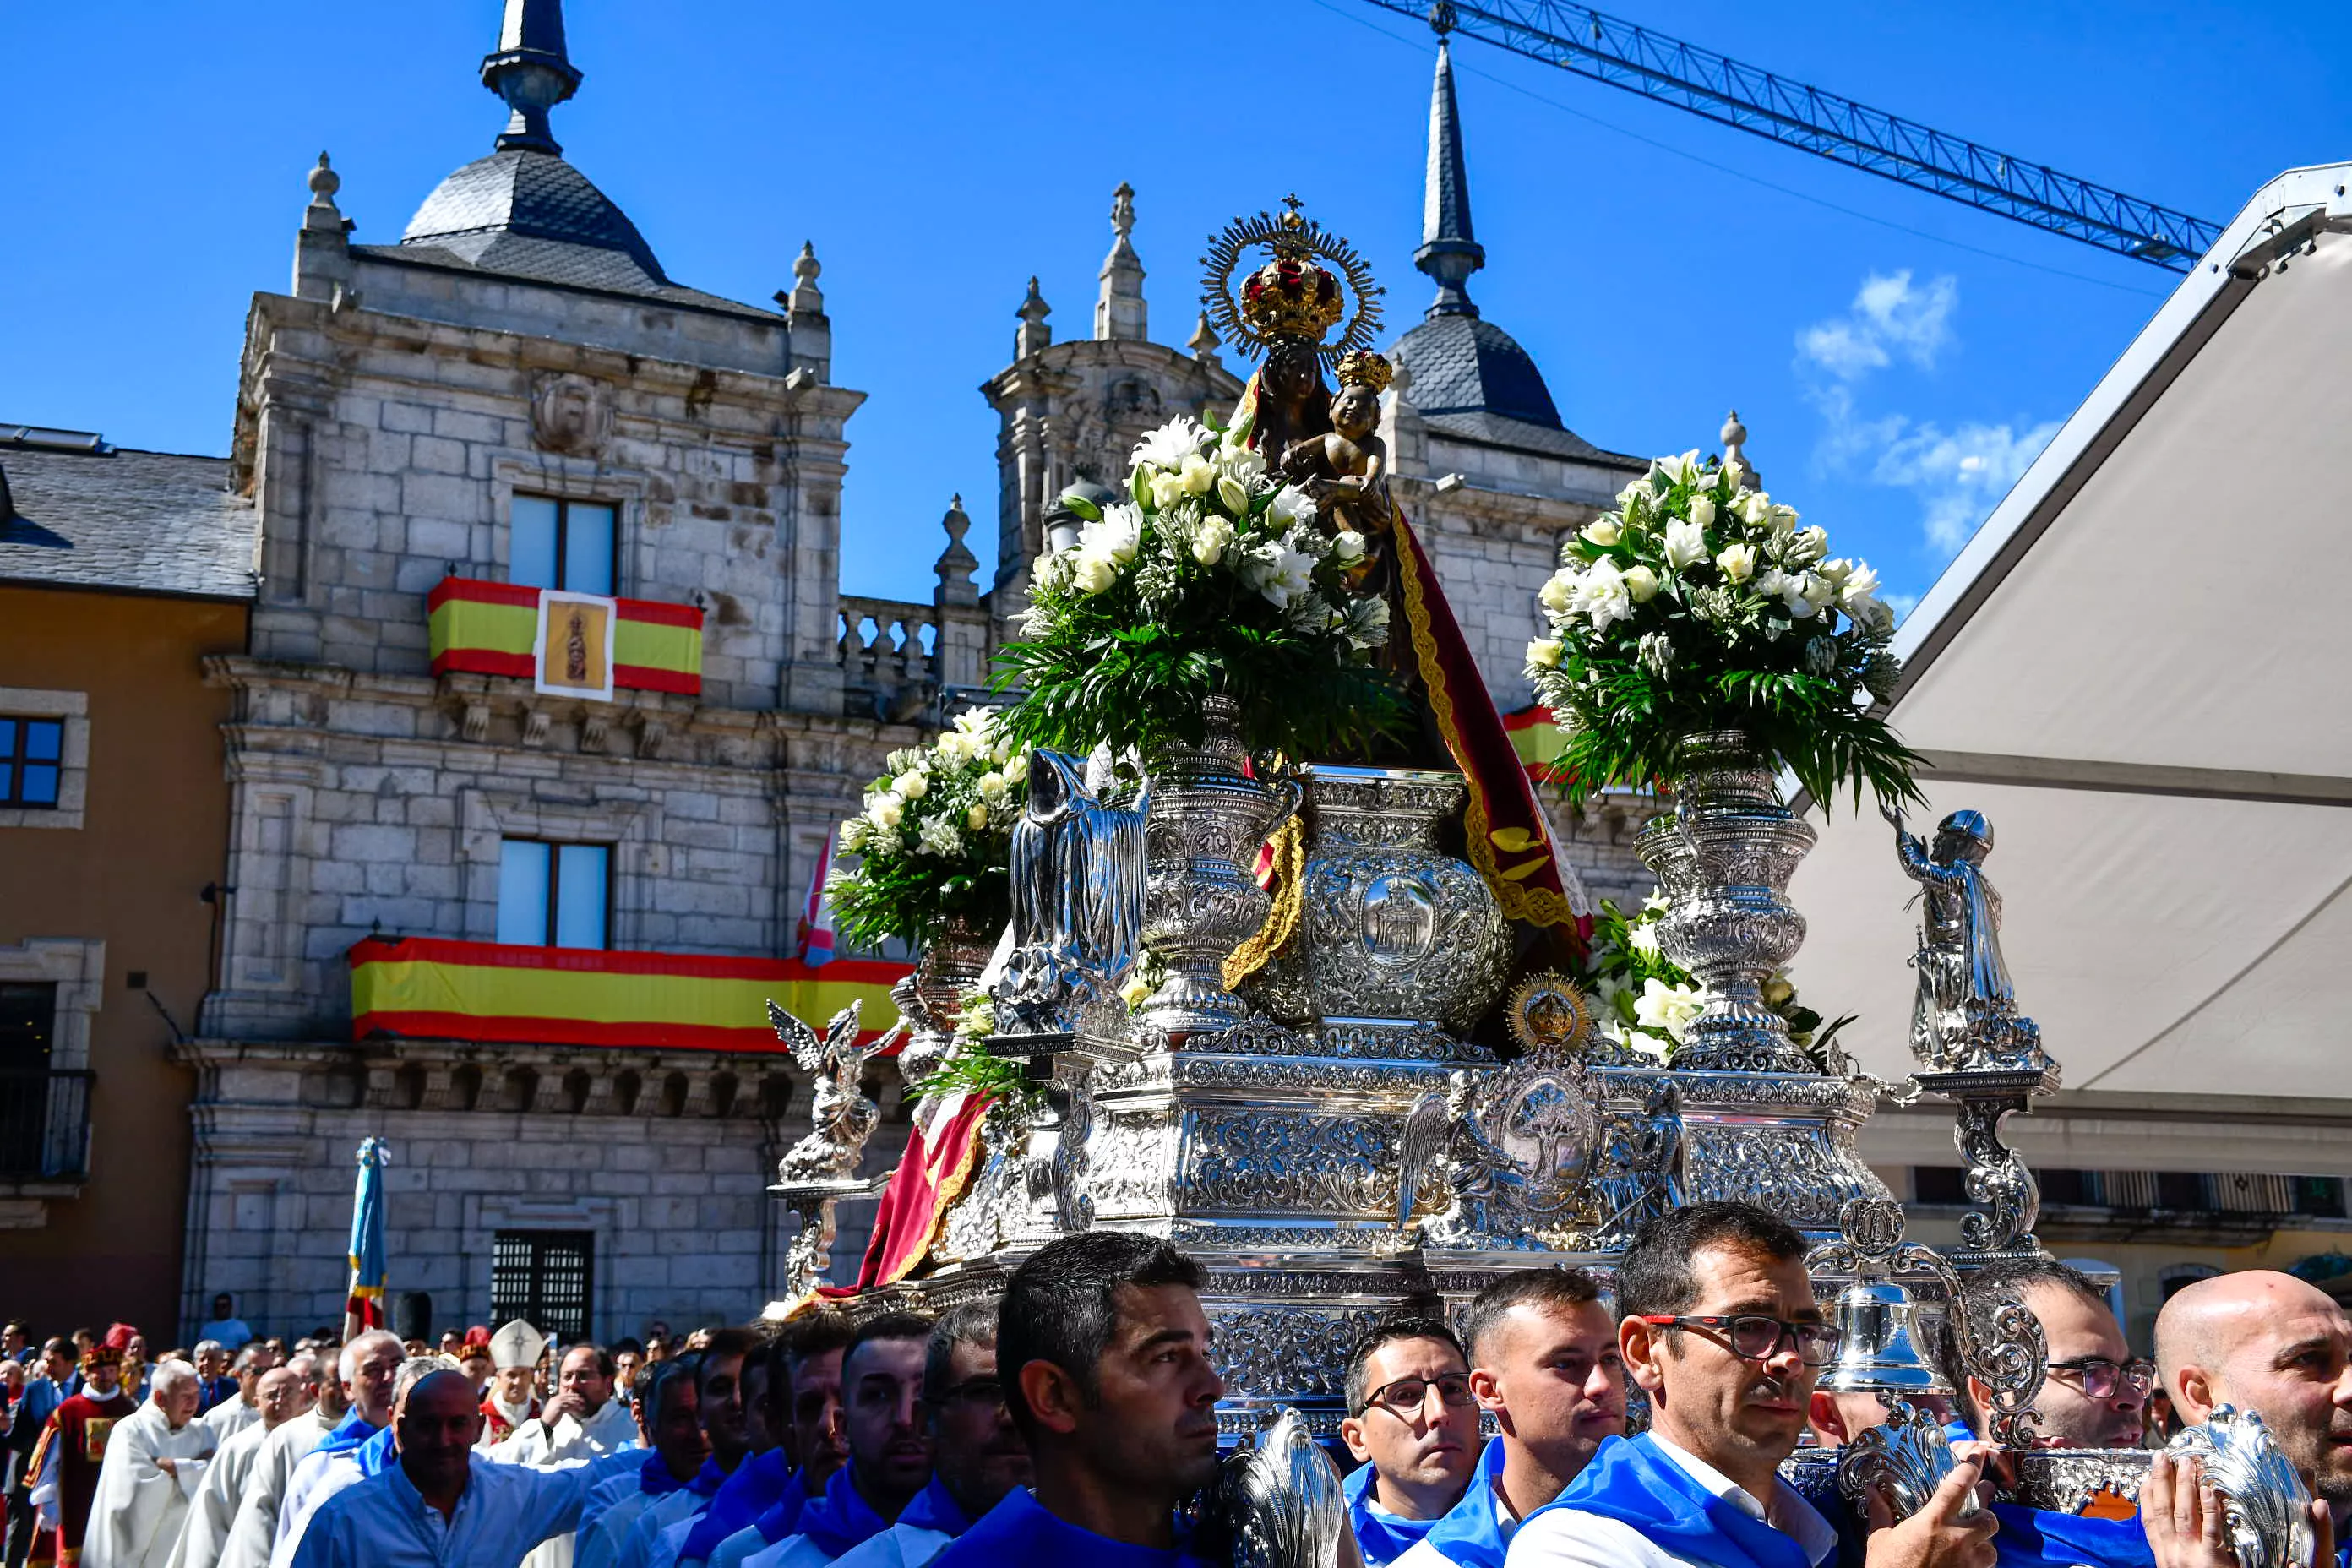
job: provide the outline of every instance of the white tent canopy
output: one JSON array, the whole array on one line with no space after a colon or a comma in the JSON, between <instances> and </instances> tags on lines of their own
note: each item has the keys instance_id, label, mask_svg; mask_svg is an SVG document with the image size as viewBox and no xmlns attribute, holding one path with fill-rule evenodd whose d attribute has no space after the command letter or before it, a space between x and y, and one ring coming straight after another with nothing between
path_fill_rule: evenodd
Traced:
<instances>
[{"instance_id":1,"label":"white tent canopy","mask_svg":"<svg viewBox=\"0 0 2352 1568\"><path fill-rule=\"evenodd\" d=\"M1891 721L1930 763L1917 832L1960 805L1983 810L1998 835L1987 869L2005 900L2004 947L2023 1009L2038 1020L2075 1106L2240 1106L2296 1099L2321 1116L2352 1115L2352 163L2293 172L2266 185L2135 342L1906 623L1897 646L1910 665ZM1896 1079L1912 1068L1906 1040L1916 914L1885 823L1842 800L1790 890L1811 930L1791 974L1809 1005L1862 1018L1843 1038L1867 1069ZM2316 1140L2289 1136L2270 1170L2352 1170L2352 1151L2318 1163Z\"/></svg>"}]
</instances>

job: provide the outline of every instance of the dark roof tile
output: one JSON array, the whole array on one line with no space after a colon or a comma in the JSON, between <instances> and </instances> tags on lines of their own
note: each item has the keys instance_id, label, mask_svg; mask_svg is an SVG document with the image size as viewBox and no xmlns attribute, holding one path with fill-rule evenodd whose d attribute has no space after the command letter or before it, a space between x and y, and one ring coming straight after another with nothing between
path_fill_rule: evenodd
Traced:
<instances>
[{"instance_id":1,"label":"dark roof tile","mask_svg":"<svg viewBox=\"0 0 2352 1568\"><path fill-rule=\"evenodd\" d=\"M128 450L103 455L0 448L0 459L14 515L0 522L0 581L247 601L254 596L258 527L250 501L228 491L229 464L223 458Z\"/></svg>"}]
</instances>

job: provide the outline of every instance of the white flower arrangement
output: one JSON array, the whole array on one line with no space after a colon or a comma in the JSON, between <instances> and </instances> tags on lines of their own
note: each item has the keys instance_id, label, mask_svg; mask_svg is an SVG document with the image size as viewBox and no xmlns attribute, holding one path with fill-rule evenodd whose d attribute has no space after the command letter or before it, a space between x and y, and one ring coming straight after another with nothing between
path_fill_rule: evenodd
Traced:
<instances>
[{"instance_id":1,"label":"white flower arrangement","mask_svg":"<svg viewBox=\"0 0 2352 1568\"><path fill-rule=\"evenodd\" d=\"M1025 785L1028 749L1005 734L994 711L977 710L961 714L929 746L890 752L885 772L866 787L863 810L841 825L835 843L858 864L835 870L827 883L841 933L850 946L871 948L892 937L913 942L926 942L941 920L961 914L986 931L1002 925L1009 912L1006 907L1010 838Z\"/></svg>"},{"instance_id":2,"label":"white flower arrangement","mask_svg":"<svg viewBox=\"0 0 2352 1568\"><path fill-rule=\"evenodd\" d=\"M1891 695L1901 668L1890 649L1894 616L1876 596L1881 580L1866 563L1830 556L1826 532L1745 483L1746 471L1688 453L1661 459L1618 495L1616 507L1566 541L1559 570L1538 591L1547 627L1527 648L1527 675L1570 741L1557 766L1575 797L1609 784L1647 784L1679 772L1678 748L1688 734L1740 731L1773 763L1787 765L1816 800L1866 783L1882 799L1911 798L1914 757L1870 709Z\"/></svg>"},{"instance_id":3,"label":"white flower arrangement","mask_svg":"<svg viewBox=\"0 0 2352 1568\"><path fill-rule=\"evenodd\" d=\"M1247 435L1181 416L1147 434L1136 447L1124 499L1099 507L1074 494L1063 502L1084 520L1076 544L1037 560L1022 637L1001 655L1000 686L1022 692L1007 721L1027 742L1079 752L1103 743L1148 754L1175 740L1198 741L1202 699L1223 693L1239 702L1244 737L1253 749L1321 754L1399 723L1402 707L1372 654L1389 637L1387 605L1350 593L1346 574L1369 550L1360 535L1322 531L1310 496L1276 479Z\"/></svg>"}]
</instances>

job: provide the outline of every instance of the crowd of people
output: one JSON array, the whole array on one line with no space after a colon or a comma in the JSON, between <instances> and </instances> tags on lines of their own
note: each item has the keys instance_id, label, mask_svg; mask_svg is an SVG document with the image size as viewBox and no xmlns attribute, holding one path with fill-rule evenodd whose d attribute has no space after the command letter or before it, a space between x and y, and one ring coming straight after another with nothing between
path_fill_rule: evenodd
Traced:
<instances>
[{"instance_id":1,"label":"crowd of people","mask_svg":"<svg viewBox=\"0 0 2352 1568\"><path fill-rule=\"evenodd\" d=\"M153 1568L817 1568L1196 1567L1230 1554L1196 1500L1218 1468L1220 1379L1196 1262L1163 1240L1093 1231L1055 1241L1019 1265L998 1303L847 1319L819 1311L772 1331L723 1327L624 1352L575 1343L556 1353L524 1322L436 1348L371 1331L339 1346L247 1344L228 1358L216 1341L147 1363L124 1325L86 1347L49 1340L9 1399L8 1561ZM1965 1382L1949 1415L1960 1463L1924 1507L1906 1518L1799 1493L1780 1468L1801 1442L1842 1443L1886 1415L1878 1399L1816 1388L1838 1345L1805 1269L1806 1238L1772 1215L1741 1204L1701 1204L1650 1221L1622 1258L1612 1302L1580 1270L1534 1268L1492 1283L1456 1319L1402 1315L1371 1323L1348 1357L1341 1440L1358 1463L1344 1483L1349 1530L1339 1561L1412 1568L2233 1568L2221 1507L2209 1479L2156 1458L2136 1518L2085 1517L1979 1501L1979 1484L2002 1457L1974 1440L1989 1391ZM2193 1423L2225 1403L2259 1414L2314 1494L2315 1568L2327 1568L2352 1500L2352 1323L2333 1299L2291 1276L2257 1271L2205 1279L2179 1292L2158 1320L2155 1363L2134 1359L2098 1286L2062 1264L2028 1262L1978 1273L1967 1289L2010 1293L2040 1320L2051 1351L2038 1438L2059 1447L2115 1447L2150 1440L2153 1397ZM1629 1397L1646 1412L1646 1428L1628 1436Z\"/></svg>"}]
</instances>

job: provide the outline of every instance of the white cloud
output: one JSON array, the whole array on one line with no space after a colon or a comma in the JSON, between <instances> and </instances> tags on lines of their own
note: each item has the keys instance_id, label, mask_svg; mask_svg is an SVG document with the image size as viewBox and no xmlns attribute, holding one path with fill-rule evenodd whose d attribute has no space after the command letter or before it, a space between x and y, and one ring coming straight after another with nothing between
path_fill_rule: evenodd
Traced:
<instances>
[{"instance_id":1,"label":"white cloud","mask_svg":"<svg viewBox=\"0 0 2352 1568\"><path fill-rule=\"evenodd\" d=\"M1953 555L2055 435L2059 421L2032 424L1967 422L1951 428L1898 413L1867 415L1858 407L1856 386L1874 371L1890 366L1897 356L1922 369L1932 369L1939 353L1956 342L1957 279L1944 274L1921 289L1907 269L1866 277L1848 314L1806 327L1797 337L1800 368L1826 373L1828 380L1814 379L1809 393L1825 419L1815 461L1825 470L1862 474L1871 483L1911 490L1920 500L1923 531L1939 554Z\"/></svg>"},{"instance_id":2,"label":"white cloud","mask_svg":"<svg viewBox=\"0 0 2352 1568\"><path fill-rule=\"evenodd\" d=\"M1933 369L1939 352L1951 342L1950 320L1958 304L1957 278L1941 274L1924 287L1915 287L1908 268L1886 275L1867 274L1847 314L1808 326L1797 335L1801 361L1815 365L1841 380L1852 381L1891 364L1896 355L1922 369Z\"/></svg>"}]
</instances>

